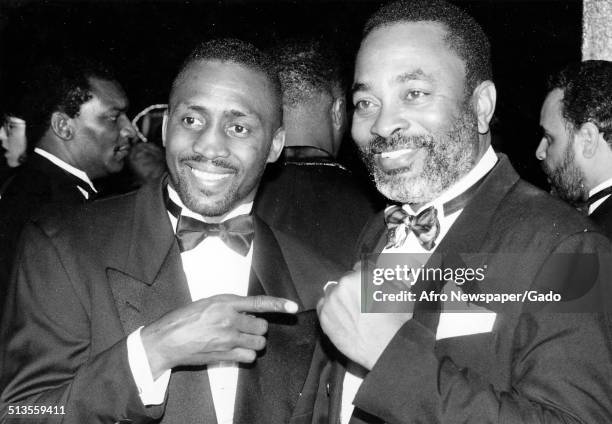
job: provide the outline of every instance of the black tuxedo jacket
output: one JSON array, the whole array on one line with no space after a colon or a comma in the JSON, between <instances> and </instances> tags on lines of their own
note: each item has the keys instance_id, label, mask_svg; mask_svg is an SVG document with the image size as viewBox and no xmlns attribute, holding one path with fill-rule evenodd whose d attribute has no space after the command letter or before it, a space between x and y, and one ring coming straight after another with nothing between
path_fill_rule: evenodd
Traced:
<instances>
[{"instance_id":1,"label":"black tuxedo jacket","mask_svg":"<svg viewBox=\"0 0 612 424\"><path fill-rule=\"evenodd\" d=\"M530 303L511 302L501 305L479 304L498 314L491 332L435 339L440 312L418 312L400 329L364 380L353 402L356 408L350 423L429 424L467 423L474 424L497 423L612 423L612 357L606 320L600 308L610 310L600 286L593 290L590 306L595 306L593 311L577 312L560 312L561 305L550 305L548 310L531 309ZM496 279L486 279L478 285L482 293L521 293L525 290L553 291L570 296L596 281L603 285L610 282L610 245L604 236L592 230L591 225L571 208L521 180L503 155L435 251L442 255L443 267L461 267L483 265L466 263L455 254L485 253L489 272L495 271ZM341 358L324 369L322 380L329 390L319 393L316 423L338 423L344 369ZM382 216L363 233L361 253L380 253L384 247L385 228ZM575 269L586 270L588 275L571 275Z\"/></svg>"},{"instance_id":2,"label":"black tuxedo jacket","mask_svg":"<svg viewBox=\"0 0 612 424\"><path fill-rule=\"evenodd\" d=\"M147 407L142 406L127 360L126 336L139 327L191 301L177 245L162 197L163 184L158 182L133 193L86 205L67 220L44 218L26 226L16 274L10 292L0 334L1 357L2 407L5 415L10 404L64 405L66 414L48 421L68 423L129 422L136 423L215 423L216 419L206 371L203 367L173 368L165 402L161 406ZM240 369L234 422L247 424L296 423L310 422L321 367L324 363L322 352L317 346L319 332L315 308L325 282L337 276L336 269L291 239L273 231L257 218L249 292L289 298L298 303L300 312L293 318L269 316L268 345L255 363Z\"/></svg>"},{"instance_id":3,"label":"black tuxedo jacket","mask_svg":"<svg viewBox=\"0 0 612 424\"><path fill-rule=\"evenodd\" d=\"M58 205L63 205L68 208L85 202L85 198L78 189L78 185L85 186L84 182L38 154L34 153L29 157L27 162L19 168L17 172L2 194L0 201L0 253L0 305L6 290L18 239L24 224L31 218L38 214L43 213L51 206Z\"/></svg>"},{"instance_id":4,"label":"black tuxedo jacket","mask_svg":"<svg viewBox=\"0 0 612 424\"><path fill-rule=\"evenodd\" d=\"M331 160L318 157L309 157L301 159L295 159L267 168L259 188L255 205L255 210L262 219L271 226L297 238L326 257L350 270L359 235L363 227L379 208L380 199L370 196L368 188L346 169ZM309 150L305 148L292 147L293 151Z\"/></svg>"},{"instance_id":5,"label":"black tuxedo jacket","mask_svg":"<svg viewBox=\"0 0 612 424\"><path fill-rule=\"evenodd\" d=\"M606 199L589 217L601 228L608 238L612 239L612 196Z\"/></svg>"}]
</instances>

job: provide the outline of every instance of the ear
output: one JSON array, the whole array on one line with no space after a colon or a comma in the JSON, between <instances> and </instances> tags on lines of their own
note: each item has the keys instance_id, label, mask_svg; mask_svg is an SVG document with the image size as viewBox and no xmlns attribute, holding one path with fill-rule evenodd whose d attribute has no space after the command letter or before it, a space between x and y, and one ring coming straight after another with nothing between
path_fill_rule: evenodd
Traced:
<instances>
[{"instance_id":1,"label":"ear","mask_svg":"<svg viewBox=\"0 0 612 424\"><path fill-rule=\"evenodd\" d=\"M281 125L276 131L273 137L271 146L269 154L267 159L267 163L271 163L276 161L279 157L282 151L285 144L285 130Z\"/></svg>"},{"instance_id":2,"label":"ear","mask_svg":"<svg viewBox=\"0 0 612 424\"><path fill-rule=\"evenodd\" d=\"M492 81L487 80L480 83L475 89L473 93L473 98L475 103L478 121L478 130L480 134L485 134L489 132L489 124L492 118L496 104L496 88Z\"/></svg>"},{"instance_id":3,"label":"ear","mask_svg":"<svg viewBox=\"0 0 612 424\"><path fill-rule=\"evenodd\" d=\"M579 142L580 144L579 148L583 156L588 159L593 158L596 154L601 140L605 143L605 141L602 134L594 123L590 122L582 124L576 133L576 138L575 142Z\"/></svg>"},{"instance_id":4,"label":"ear","mask_svg":"<svg viewBox=\"0 0 612 424\"><path fill-rule=\"evenodd\" d=\"M69 117L69 116L62 112L54 112L51 117L51 128L55 135L64 141L68 141L72 139L74 135L75 129L73 123L73 119Z\"/></svg>"},{"instance_id":5,"label":"ear","mask_svg":"<svg viewBox=\"0 0 612 424\"><path fill-rule=\"evenodd\" d=\"M344 98L336 98L332 104L331 113L332 123L336 131L341 130L345 124L346 116L346 112L345 107L346 107Z\"/></svg>"},{"instance_id":6,"label":"ear","mask_svg":"<svg viewBox=\"0 0 612 424\"><path fill-rule=\"evenodd\" d=\"M166 147L166 134L168 118L168 110L167 108L164 112L163 116L162 127L162 143L163 147Z\"/></svg>"}]
</instances>

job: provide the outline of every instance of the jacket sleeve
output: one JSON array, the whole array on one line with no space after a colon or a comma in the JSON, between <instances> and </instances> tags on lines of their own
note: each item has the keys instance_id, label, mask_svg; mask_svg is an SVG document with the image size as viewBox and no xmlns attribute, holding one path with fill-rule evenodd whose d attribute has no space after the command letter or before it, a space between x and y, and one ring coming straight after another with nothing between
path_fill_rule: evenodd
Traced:
<instances>
[{"instance_id":1,"label":"jacket sleeve","mask_svg":"<svg viewBox=\"0 0 612 424\"><path fill-rule=\"evenodd\" d=\"M499 366L510 366L510 390L501 391L472 369L456 364L451 357L436 355L436 336L416 320L409 321L399 330L364 381L354 401L357 407L382 419L389 424L412 423L520 423L529 424L578 423L597 423L612 422L612 372L610 343L604 311L531 311L524 308L516 321L515 328L498 337L511 337L511 359ZM532 287L572 288L581 281L567 281L574 273L567 273L566 281L542 281L560 273L550 268L560 266L556 254L577 253L595 254L598 281L608 285L612 275L608 269L609 257L598 256L598 252L608 251L607 241L596 234L580 234L564 240L548 258L534 278ZM573 269L576 263L566 263L565 270ZM576 255L577 260L584 256Z\"/></svg>"},{"instance_id":2,"label":"jacket sleeve","mask_svg":"<svg viewBox=\"0 0 612 424\"><path fill-rule=\"evenodd\" d=\"M116 422L128 418L134 423L145 423L159 418L163 413L164 406L145 407L141 402L129 368L125 337L98 354L92 355L88 299L84 282L76 281L66 270L51 238L34 224L29 224L23 233L6 307L0 325L0 422L17 423L50 422L81 423ZM55 407L64 414L51 414L47 413L15 415L15 411L27 411L29 405L32 412Z\"/></svg>"}]
</instances>

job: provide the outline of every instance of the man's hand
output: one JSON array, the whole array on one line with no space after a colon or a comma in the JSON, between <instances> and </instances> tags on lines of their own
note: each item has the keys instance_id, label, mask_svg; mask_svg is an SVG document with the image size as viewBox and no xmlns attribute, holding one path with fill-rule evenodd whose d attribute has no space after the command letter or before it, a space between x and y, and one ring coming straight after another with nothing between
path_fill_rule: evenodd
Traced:
<instances>
[{"instance_id":1,"label":"man's hand","mask_svg":"<svg viewBox=\"0 0 612 424\"><path fill-rule=\"evenodd\" d=\"M361 273L356 266L354 271L343 276L337 284L328 284L325 290L325 297L318 302L317 309L322 329L338 349L350 359L370 371L394 335L405 322L412 318L412 313L361 313L360 308Z\"/></svg>"},{"instance_id":2,"label":"man's hand","mask_svg":"<svg viewBox=\"0 0 612 424\"><path fill-rule=\"evenodd\" d=\"M142 343L146 352L154 379L158 378L165 370L184 365L202 365L217 361L252 362L256 359L256 351L263 349L266 343L265 335L268 326L267 321L247 314L271 312L282 313L297 313L297 304L285 299L267 296L242 297L234 295L224 294L199 300L169 313L141 330Z\"/></svg>"}]
</instances>

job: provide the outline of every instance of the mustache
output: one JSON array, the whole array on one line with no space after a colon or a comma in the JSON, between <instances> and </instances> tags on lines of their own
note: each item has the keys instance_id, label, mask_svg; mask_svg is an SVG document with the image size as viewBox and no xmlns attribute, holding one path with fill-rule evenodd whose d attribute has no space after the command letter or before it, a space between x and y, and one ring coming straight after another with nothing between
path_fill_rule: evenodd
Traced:
<instances>
[{"instance_id":1,"label":"mustache","mask_svg":"<svg viewBox=\"0 0 612 424\"><path fill-rule=\"evenodd\" d=\"M236 166L229 161L225 159L221 158L216 158L211 160L199 154L193 154L181 158L181 161L184 162L188 161L192 162L209 163L216 167L222 168L234 171L234 172L238 172L239 170Z\"/></svg>"},{"instance_id":2,"label":"mustache","mask_svg":"<svg viewBox=\"0 0 612 424\"><path fill-rule=\"evenodd\" d=\"M363 152L367 154L379 154L386 151L399 150L405 148L416 149L431 146L433 143L433 137L430 135L419 135L407 136L401 133L397 132L388 137L374 136L363 149L362 147Z\"/></svg>"}]
</instances>

